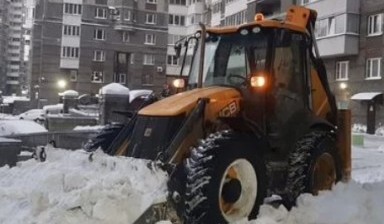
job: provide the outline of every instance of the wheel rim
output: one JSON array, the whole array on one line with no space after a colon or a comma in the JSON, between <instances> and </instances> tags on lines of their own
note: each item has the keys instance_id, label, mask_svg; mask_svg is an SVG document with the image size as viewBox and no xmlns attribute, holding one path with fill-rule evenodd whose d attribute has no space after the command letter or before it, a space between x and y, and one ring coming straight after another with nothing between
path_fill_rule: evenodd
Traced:
<instances>
[{"instance_id":1,"label":"wheel rim","mask_svg":"<svg viewBox=\"0 0 384 224\"><path fill-rule=\"evenodd\" d=\"M319 191L324 190L330 190L335 182L336 182L336 170L334 158L328 153L324 153L320 156L319 156L315 162L312 177L312 193L316 195L317 195Z\"/></svg>"},{"instance_id":2,"label":"wheel rim","mask_svg":"<svg viewBox=\"0 0 384 224\"><path fill-rule=\"evenodd\" d=\"M219 196L219 205L222 216L226 219L227 222L233 222L248 217L251 213L253 208L256 201L257 193L257 175L252 165L248 160L244 159L237 159L228 166L223 175L221 179L220 185Z\"/></svg>"}]
</instances>

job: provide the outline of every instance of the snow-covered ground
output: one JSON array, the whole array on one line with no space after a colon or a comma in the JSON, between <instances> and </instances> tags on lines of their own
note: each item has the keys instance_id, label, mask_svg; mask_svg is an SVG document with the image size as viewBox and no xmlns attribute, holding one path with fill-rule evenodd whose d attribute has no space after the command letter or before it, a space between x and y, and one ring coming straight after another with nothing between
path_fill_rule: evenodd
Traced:
<instances>
[{"instance_id":1,"label":"snow-covered ground","mask_svg":"<svg viewBox=\"0 0 384 224\"><path fill-rule=\"evenodd\" d=\"M147 161L118 157L109 157L102 153L95 153L90 162L89 155L82 151L70 151L47 148L47 159L44 163L30 160L20 163L17 167L12 168L4 167L0 168L0 223L5 224L52 224L72 224L76 223L89 224L121 224L133 223L150 204L159 200L164 200L166 193L166 186L167 174L151 166Z\"/></svg>"},{"instance_id":2,"label":"snow-covered ground","mask_svg":"<svg viewBox=\"0 0 384 224\"><path fill-rule=\"evenodd\" d=\"M4 167L0 168L0 223L9 224L19 223L26 224L34 223L38 224L53 223L57 224L78 223L93 223L100 224L131 223L153 202L164 199L166 192L167 175L163 172L154 168L146 161L117 157L110 157L98 152L89 160L89 154L82 151L69 151L47 148L47 159L44 163L33 160L24 161L12 168ZM340 183L331 191L321 192L319 196L305 195L300 196L298 200L298 206L288 212L283 206L276 208L266 205L262 206L258 219L250 221L244 220L241 224L329 224L379 224L384 223L384 159L384 137L376 136L366 136L364 147L353 147L353 163L352 181L346 184ZM158 223L170 224L169 220Z\"/></svg>"}]
</instances>

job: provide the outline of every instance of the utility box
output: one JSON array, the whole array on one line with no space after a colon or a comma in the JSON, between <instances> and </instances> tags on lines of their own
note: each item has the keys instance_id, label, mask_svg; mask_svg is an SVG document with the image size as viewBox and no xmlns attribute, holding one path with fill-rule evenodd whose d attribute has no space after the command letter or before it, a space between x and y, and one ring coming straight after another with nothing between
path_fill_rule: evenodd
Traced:
<instances>
[{"instance_id":1,"label":"utility box","mask_svg":"<svg viewBox=\"0 0 384 224\"><path fill-rule=\"evenodd\" d=\"M128 122L129 118L121 112L129 111L129 95L130 93L129 88L117 83L111 83L101 88L99 92L100 98L100 104L99 119L101 126L109 123L117 122L122 123Z\"/></svg>"},{"instance_id":2,"label":"utility box","mask_svg":"<svg viewBox=\"0 0 384 224\"><path fill-rule=\"evenodd\" d=\"M78 104L78 98L79 94L77 91L71 90L67 90L62 93L58 94L63 98L63 113L68 115L70 107L71 108L77 108Z\"/></svg>"},{"instance_id":3,"label":"utility box","mask_svg":"<svg viewBox=\"0 0 384 224\"><path fill-rule=\"evenodd\" d=\"M353 133L355 134L352 134L352 145L355 146L362 146L360 147L364 146L364 134L357 133Z\"/></svg>"},{"instance_id":4,"label":"utility box","mask_svg":"<svg viewBox=\"0 0 384 224\"><path fill-rule=\"evenodd\" d=\"M17 157L21 150L21 141L19 140L0 137L0 167L5 165L14 166L16 165L17 161Z\"/></svg>"}]
</instances>

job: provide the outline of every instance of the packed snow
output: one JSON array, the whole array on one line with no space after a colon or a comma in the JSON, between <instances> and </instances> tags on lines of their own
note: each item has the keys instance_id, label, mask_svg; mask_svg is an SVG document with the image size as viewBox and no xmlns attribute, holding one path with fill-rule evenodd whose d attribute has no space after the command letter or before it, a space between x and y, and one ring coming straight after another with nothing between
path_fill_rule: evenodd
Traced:
<instances>
[{"instance_id":1,"label":"packed snow","mask_svg":"<svg viewBox=\"0 0 384 224\"><path fill-rule=\"evenodd\" d=\"M11 136L17 134L21 134L38 133L47 132L47 130L41 125L33 121L27 120L0 120L0 136Z\"/></svg>"},{"instance_id":2,"label":"packed snow","mask_svg":"<svg viewBox=\"0 0 384 224\"><path fill-rule=\"evenodd\" d=\"M99 94L104 95L110 94L113 95L129 95L130 89L118 83L112 83L105 86L100 89Z\"/></svg>"},{"instance_id":3,"label":"packed snow","mask_svg":"<svg viewBox=\"0 0 384 224\"><path fill-rule=\"evenodd\" d=\"M99 151L89 159L89 154L81 150L75 151L70 151L48 148L46 162L38 162L33 159L23 162L12 168L6 167L0 168L0 223L8 224L19 223L34 223L38 224L53 223L63 224L70 223L94 223L98 224L121 223L133 223L150 204L165 199L167 175L162 171L150 166L148 161L138 160L122 157L110 157ZM352 156L352 180L348 183L338 183L332 191L325 191L316 196L305 194L300 196L296 207L289 211L282 206L276 208L269 205L263 205L256 220L238 222L238 224L377 224L384 223L384 214L382 210L384 206L384 137L378 136L364 135L364 144L360 146L354 146ZM164 220L156 224L170 224L170 221Z\"/></svg>"},{"instance_id":4,"label":"packed snow","mask_svg":"<svg viewBox=\"0 0 384 224\"><path fill-rule=\"evenodd\" d=\"M22 162L13 168L5 167L0 168L0 223L4 224L19 223L27 224L32 223L40 224L53 223L63 224L70 223L94 224L121 223L133 223L149 205L158 200L164 200L166 193L166 185L167 175L153 166L148 161L119 157L111 157L99 152L93 155L90 159L88 154L82 151L70 151L47 148L47 159L44 163L33 160Z\"/></svg>"}]
</instances>

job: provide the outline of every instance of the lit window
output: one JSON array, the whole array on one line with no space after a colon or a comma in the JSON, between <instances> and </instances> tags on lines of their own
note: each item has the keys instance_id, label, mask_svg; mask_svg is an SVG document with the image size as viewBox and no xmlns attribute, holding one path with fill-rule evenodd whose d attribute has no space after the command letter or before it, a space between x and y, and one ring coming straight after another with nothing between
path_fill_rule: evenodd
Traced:
<instances>
[{"instance_id":1,"label":"lit window","mask_svg":"<svg viewBox=\"0 0 384 224\"><path fill-rule=\"evenodd\" d=\"M375 14L377 15L372 15L368 17L368 35L381 35L382 33L382 23L383 18L382 14Z\"/></svg>"},{"instance_id":2,"label":"lit window","mask_svg":"<svg viewBox=\"0 0 384 224\"><path fill-rule=\"evenodd\" d=\"M381 58L368 58L366 64L366 79L380 79L381 77L380 73L381 67Z\"/></svg>"},{"instance_id":3,"label":"lit window","mask_svg":"<svg viewBox=\"0 0 384 224\"><path fill-rule=\"evenodd\" d=\"M336 63L336 80L348 80L349 65L349 61L340 61Z\"/></svg>"},{"instance_id":4,"label":"lit window","mask_svg":"<svg viewBox=\"0 0 384 224\"><path fill-rule=\"evenodd\" d=\"M157 0L146 0L147 3L156 4L157 2Z\"/></svg>"}]
</instances>

